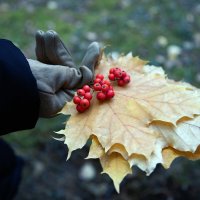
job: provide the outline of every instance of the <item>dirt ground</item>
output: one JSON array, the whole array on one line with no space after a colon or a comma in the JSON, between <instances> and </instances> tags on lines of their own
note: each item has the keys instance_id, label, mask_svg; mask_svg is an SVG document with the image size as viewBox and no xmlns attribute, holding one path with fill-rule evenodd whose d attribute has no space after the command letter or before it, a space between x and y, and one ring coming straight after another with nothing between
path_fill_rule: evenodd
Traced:
<instances>
[{"instance_id":1,"label":"dirt ground","mask_svg":"<svg viewBox=\"0 0 200 200\"><path fill-rule=\"evenodd\" d=\"M142 171L135 167L133 175L128 175L121 184L121 190L120 194L117 194L113 186L111 179L105 174L100 174L102 170L98 160L89 160L83 159L87 156L88 150L87 144L83 149L75 151L69 161L66 162L66 146L59 142L53 140L49 142L41 145L33 154L26 157L26 165L24 170L22 182L16 200L41 200L45 199L52 200L114 200L131 200L135 199L142 200L190 200L196 200L200 199L200 169L199 171L200 161L193 162L182 158L175 160L170 169L166 170L159 166L156 169L150 176L146 176ZM81 176L81 172L84 166L90 166L86 173L93 174L88 177Z\"/></svg>"}]
</instances>

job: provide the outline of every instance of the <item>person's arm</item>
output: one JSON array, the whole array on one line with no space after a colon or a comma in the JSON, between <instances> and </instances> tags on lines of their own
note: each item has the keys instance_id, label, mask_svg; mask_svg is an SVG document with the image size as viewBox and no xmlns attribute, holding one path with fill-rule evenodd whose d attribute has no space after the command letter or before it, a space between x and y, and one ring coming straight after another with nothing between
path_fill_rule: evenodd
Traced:
<instances>
[{"instance_id":1,"label":"person's arm","mask_svg":"<svg viewBox=\"0 0 200 200\"><path fill-rule=\"evenodd\" d=\"M28 59L26 59L22 52L8 40L0 40L0 87L1 91L0 104L0 112L1 116L0 129L0 135L6 134L12 132L34 128L38 118L41 117L54 117L62 108L66 102L71 101L74 95L74 90L75 90L90 82L93 78L94 74L94 67L95 67L100 55L100 47L98 43L94 42L89 45L80 67L76 66L73 62L70 53L55 31L48 31L45 33L40 30L36 36L36 55L39 61ZM47 60L47 64L43 63Z\"/></svg>"},{"instance_id":2,"label":"person's arm","mask_svg":"<svg viewBox=\"0 0 200 200\"><path fill-rule=\"evenodd\" d=\"M34 127L38 119L39 115L39 107L40 103L38 91L36 81L31 71L29 64L27 60L21 51L11 42L7 40L0 39L0 93L0 113L1 117L0 124L0 136L8 133L17 131L21 130L30 129Z\"/></svg>"}]
</instances>

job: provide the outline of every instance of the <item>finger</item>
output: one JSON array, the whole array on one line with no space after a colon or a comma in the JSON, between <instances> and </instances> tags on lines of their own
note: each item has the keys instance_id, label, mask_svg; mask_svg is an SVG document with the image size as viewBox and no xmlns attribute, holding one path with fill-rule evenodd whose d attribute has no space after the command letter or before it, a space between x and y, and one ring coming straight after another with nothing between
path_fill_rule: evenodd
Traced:
<instances>
[{"instance_id":1,"label":"finger","mask_svg":"<svg viewBox=\"0 0 200 200\"><path fill-rule=\"evenodd\" d=\"M46 63L50 63L50 61L46 55L45 51L45 47L44 43L45 45L44 38L44 32L42 30L38 30L35 35L36 44L35 51L37 59L38 60L41 62Z\"/></svg>"},{"instance_id":2,"label":"finger","mask_svg":"<svg viewBox=\"0 0 200 200\"><path fill-rule=\"evenodd\" d=\"M62 41L59 37L57 33L51 29L44 34L45 48L46 55L51 62L52 64L61 65L67 66L72 68L76 68L76 67L72 59L71 55L69 51Z\"/></svg>"},{"instance_id":3,"label":"finger","mask_svg":"<svg viewBox=\"0 0 200 200\"><path fill-rule=\"evenodd\" d=\"M57 91L60 88L62 88L70 90L75 90L82 87L83 85L87 84L92 80L93 76L92 72L91 71L88 67L84 66L82 66L78 69L80 70L77 70L73 68L68 68L64 70L60 73L60 80L57 85Z\"/></svg>"},{"instance_id":4,"label":"finger","mask_svg":"<svg viewBox=\"0 0 200 200\"><path fill-rule=\"evenodd\" d=\"M82 61L81 66L83 66L83 65L88 67L92 72L94 75L94 69L96 65L96 64L98 61L100 54L100 46L98 42L95 42L91 43L88 47L87 51Z\"/></svg>"}]
</instances>

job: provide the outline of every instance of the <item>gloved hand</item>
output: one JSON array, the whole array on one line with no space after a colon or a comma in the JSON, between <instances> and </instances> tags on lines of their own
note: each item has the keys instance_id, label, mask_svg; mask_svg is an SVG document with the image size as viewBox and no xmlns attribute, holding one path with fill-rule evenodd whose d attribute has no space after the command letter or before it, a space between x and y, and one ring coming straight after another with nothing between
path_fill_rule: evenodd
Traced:
<instances>
[{"instance_id":1,"label":"gloved hand","mask_svg":"<svg viewBox=\"0 0 200 200\"><path fill-rule=\"evenodd\" d=\"M74 95L74 91L79 88L88 83L93 79L94 73L94 68L98 60L100 53L100 47L98 43L94 42L90 44L84 57L81 65L78 67L75 65L68 50L55 31L49 31L45 33L39 30L36 34L36 56L39 61L28 59L29 64L32 72L36 80L40 98L40 117L51 117L56 115L60 111L67 101L71 101Z\"/></svg>"}]
</instances>

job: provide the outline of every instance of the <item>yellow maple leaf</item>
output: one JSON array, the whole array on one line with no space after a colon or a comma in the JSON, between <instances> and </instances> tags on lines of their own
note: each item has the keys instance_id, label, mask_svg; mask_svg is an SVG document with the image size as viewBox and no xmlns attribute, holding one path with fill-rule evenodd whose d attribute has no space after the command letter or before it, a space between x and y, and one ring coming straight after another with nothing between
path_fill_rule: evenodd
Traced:
<instances>
[{"instance_id":1,"label":"yellow maple leaf","mask_svg":"<svg viewBox=\"0 0 200 200\"><path fill-rule=\"evenodd\" d=\"M105 151L102 146L98 140L99 139L95 136L94 136L92 137L91 138L92 142L90 146L89 155L88 153L87 159L96 159L102 157L105 153Z\"/></svg>"},{"instance_id":2,"label":"yellow maple leaf","mask_svg":"<svg viewBox=\"0 0 200 200\"><path fill-rule=\"evenodd\" d=\"M149 159L146 158L142 155L136 154L132 154L129 158L129 160L130 166L137 165L137 166L148 174L149 174L155 169L156 165L160 163L164 165L165 165L166 161L167 159L172 161L172 160L176 158L172 156L176 154L171 155L167 154L166 153L165 159L163 158L162 149L165 148L172 148L177 149L183 153L186 153L186 155L189 155L185 152L191 152L191 154L195 152L200 143L200 116L198 116L193 119L188 119L186 118L178 123L176 127L171 125L167 123L162 123L158 122L151 124L151 128L153 128L156 132L160 134L160 135L157 139L155 146L154 152L151 155ZM182 155L177 154L175 155L178 157Z\"/></svg>"},{"instance_id":3,"label":"yellow maple leaf","mask_svg":"<svg viewBox=\"0 0 200 200\"><path fill-rule=\"evenodd\" d=\"M107 173L112 179L115 187L118 193L119 191L119 186L124 177L128 174L131 174L132 172L132 171L128 162L128 161L123 158L121 154L117 153L113 153L109 155L108 154L104 154L104 156L100 157L100 161L103 168L103 172L101 173Z\"/></svg>"},{"instance_id":4,"label":"yellow maple leaf","mask_svg":"<svg viewBox=\"0 0 200 200\"><path fill-rule=\"evenodd\" d=\"M127 153L125 149L121 146L117 144L115 145L106 153L102 146L98 140L96 136L92 137L92 145L91 143L89 154L87 158L87 159L91 158L89 159L99 158L103 169L103 172L101 173L107 173L111 178L112 179L117 192L119 192L119 186L121 182L124 178L127 175L132 173L132 171L130 167L130 165L127 159L128 159ZM123 157L126 155L126 158Z\"/></svg>"},{"instance_id":5,"label":"yellow maple leaf","mask_svg":"<svg viewBox=\"0 0 200 200\"><path fill-rule=\"evenodd\" d=\"M69 156L73 150L83 147L91 135L96 135L98 139L103 147L107 151L116 143L122 144L126 149L129 155L133 153L137 153L144 154L145 157L149 157L155 148L154 145L156 141L158 134L146 126L149 121L149 117L147 113L132 99L128 100L128 102L124 103L124 99L116 95L116 96L112 101L101 103L95 98L92 103L93 110L92 108L85 112L81 114L77 113L76 109L73 103L68 103L68 111L72 114L67 124L66 129L58 132L65 135L65 142L69 149ZM148 146L146 145L148 142Z\"/></svg>"},{"instance_id":6,"label":"yellow maple leaf","mask_svg":"<svg viewBox=\"0 0 200 200\"><path fill-rule=\"evenodd\" d=\"M94 97L93 99L91 107L88 111L81 114L78 114L73 103L68 103L67 108L71 116L67 124L66 129L61 132L67 135L65 142L69 148L69 155L74 149L82 148L92 133L97 136L100 142L107 152L115 143L120 143L125 147L129 155L134 153L143 155L148 158L155 148L155 142L159 136L156 132L148 127L148 124L154 121L162 121L174 124L180 119L185 116L192 117L196 114L200 114L200 94L198 90L188 90L184 86L168 83L166 79L150 74L141 74L134 71L135 66L133 66L133 70L128 73L131 75L131 83L126 87L116 87L116 97L110 101L104 103L100 103ZM100 69L105 70L104 62L99 68ZM136 58L138 64L139 63L138 58ZM126 71L126 66L123 67Z\"/></svg>"},{"instance_id":7,"label":"yellow maple leaf","mask_svg":"<svg viewBox=\"0 0 200 200\"><path fill-rule=\"evenodd\" d=\"M150 174L155 168L157 164L162 164L165 168L169 168L173 160L178 157L185 157L191 160L196 160L200 158L200 145L197 149L200 139L199 131L200 129L200 117L196 117L194 120L186 119L180 122L177 127L168 126L164 127L164 124L159 127L160 132L164 132L168 127L168 131L165 132L169 134L169 137L173 136L177 134L176 132L178 132L180 139L181 137L182 142L186 144L190 144L194 143L194 147L195 151L193 152L187 151L187 149L184 151L177 150L171 147L166 147L167 143L164 137L157 140L157 144L154 153L152 153L151 157L148 161L143 155L137 154L133 154L129 157L124 147L119 144L113 145L111 149L106 153L96 136L92 138L92 142L89 153L88 158L98 158L101 160L101 156L108 156L113 153L118 153L132 166L136 165L137 166L148 174ZM119 187L117 181L114 187ZM184 131L183 135L179 134ZM170 128L172 129L170 133ZM187 134L189 136L186 136L186 132ZM115 159L115 157L112 158Z\"/></svg>"},{"instance_id":8,"label":"yellow maple leaf","mask_svg":"<svg viewBox=\"0 0 200 200\"><path fill-rule=\"evenodd\" d=\"M68 159L73 151L83 147L92 135L92 142L88 158L99 158L101 162L104 172L108 174L113 179L115 187L119 192L119 185L122 180L130 171L130 167L136 165L149 174L152 172L158 163L166 163L163 158L165 154L162 153L163 148L173 147L184 152L189 151L194 152L200 143L199 129L200 101L200 90L188 84L169 80L161 67L149 66L147 62L129 54L125 56L122 56L115 60L108 58L104 55L95 73L108 74L109 68L116 67L122 67L131 77L131 82L125 87L118 87L114 85L116 96L110 101L100 102L95 98L92 99L90 109L81 114L76 111L75 105L71 102L66 104L61 113L72 115L66 125L65 129L58 132L59 134L63 134L69 150ZM121 166L122 171L118 172Z\"/></svg>"},{"instance_id":9,"label":"yellow maple leaf","mask_svg":"<svg viewBox=\"0 0 200 200\"><path fill-rule=\"evenodd\" d=\"M176 158L180 157L184 157L191 160L196 160L200 159L200 145L194 153L190 152L179 151L171 147L170 147L163 149L162 153L163 157L163 162L162 164L166 169L169 168L172 163Z\"/></svg>"},{"instance_id":10,"label":"yellow maple leaf","mask_svg":"<svg viewBox=\"0 0 200 200\"><path fill-rule=\"evenodd\" d=\"M178 122L176 127L168 124L162 123L155 123L151 126L155 131L160 133L169 146L173 146L172 147L181 151L186 151L195 152L197 148L200 143L200 116L198 116L193 119L191 119L185 118Z\"/></svg>"}]
</instances>

